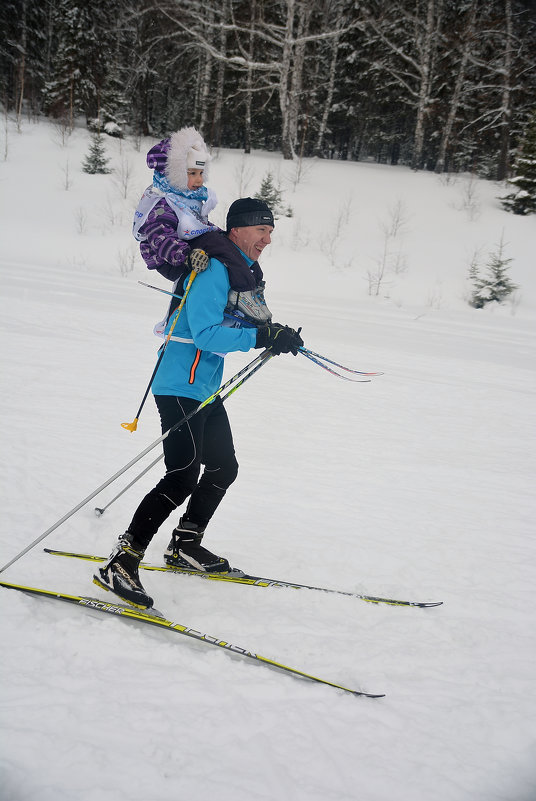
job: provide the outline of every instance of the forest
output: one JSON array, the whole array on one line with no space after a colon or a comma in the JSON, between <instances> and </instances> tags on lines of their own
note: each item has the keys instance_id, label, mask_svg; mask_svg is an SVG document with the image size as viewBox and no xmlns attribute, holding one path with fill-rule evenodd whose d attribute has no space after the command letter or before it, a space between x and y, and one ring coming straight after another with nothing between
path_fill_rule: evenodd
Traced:
<instances>
[{"instance_id":1,"label":"forest","mask_svg":"<svg viewBox=\"0 0 536 801\"><path fill-rule=\"evenodd\" d=\"M3 110L20 118L47 115L68 129L81 119L91 128L113 136L163 136L184 125L196 125L211 146L280 151L285 159L308 156L402 164L439 173L465 171L499 181L510 176L518 144L536 103L536 5L533 0L237 0L27 0L4 0L0 12L3 34L0 50Z\"/></svg>"}]
</instances>

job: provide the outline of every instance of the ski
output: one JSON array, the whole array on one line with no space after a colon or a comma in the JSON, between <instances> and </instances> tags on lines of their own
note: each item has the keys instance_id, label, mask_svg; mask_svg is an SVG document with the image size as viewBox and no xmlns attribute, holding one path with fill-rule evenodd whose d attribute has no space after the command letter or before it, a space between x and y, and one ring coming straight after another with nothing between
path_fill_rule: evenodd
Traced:
<instances>
[{"instance_id":1,"label":"ski","mask_svg":"<svg viewBox=\"0 0 536 801\"><path fill-rule=\"evenodd\" d=\"M246 574L239 570L233 569L227 573L207 573L195 570L164 565L160 566L141 562L140 568L151 571L168 572L195 576L209 580L262 587L305 589L356 598L370 603L427 608L439 606L444 602L421 602L392 599L309 585L267 578ZM53 555L95 562L102 562L107 561L105 557L87 554L57 550L45 548L46 553Z\"/></svg>"},{"instance_id":2,"label":"ski","mask_svg":"<svg viewBox=\"0 0 536 801\"><path fill-rule=\"evenodd\" d=\"M185 636L208 645L216 646L230 652L255 661L297 677L333 687L356 696L363 696L373 698L384 697L384 694L369 693L364 691L354 690L288 666L269 658L260 655L216 637L199 631L183 624L170 621L157 613L119 604L109 603L93 597L74 595L7 582L0 581L0 586L10 589L14 589L33 596L44 597L69 603L84 608L159 627L171 632Z\"/></svg>"},{"instance_id":3,"label":"ski","mask_svg":"<svg viewBox=\"0 0 536 801\"><path fill-rule=\"evenodd\" d=\"M371 377L384 375L384 372L365 372L356 370L345 366L307 348L301 346L300 352L310 357L315 357L336 367L345 371L362 376Z\"/></svg>"},{"instance_id":4,"label":"ski","mask_svg":"<svg viewBox=\"0 0 536 801\"><path fill-rule=\"evenodd\" d=\"M364 377L354 378L343 375L319 359L318 359L306 350L300 349L299 352L309 360L329 373L343 380L359 383L367 383L372 380L368 377Z\"/></svg>"}]
</instances>

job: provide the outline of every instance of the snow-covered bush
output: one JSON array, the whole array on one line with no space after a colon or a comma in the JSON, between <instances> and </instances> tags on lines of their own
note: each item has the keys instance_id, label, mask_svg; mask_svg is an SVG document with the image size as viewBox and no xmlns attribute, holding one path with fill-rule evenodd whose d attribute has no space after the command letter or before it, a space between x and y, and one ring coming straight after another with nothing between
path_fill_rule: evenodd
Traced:
<instances>
[{"instance_id":1,"label":"snow-covered bush","mask_svg":"<svg viewBox=\"0 0 536 801\"><path fill-rule=\"evenodd\" d=\"M92 136L89 152L84 161L82 167L83 171L90 174L108 174L111 170L107 167L108 159L105 155L105 150L102 136L99 132L95 132Z\"/></svg>"},{"instance_id":2,"label":"snow-covered bush","mask_svg":"<svg viewBox=\"0 0 536 801\"><path fill-rule=\"evenodd\" d=\"M470 268L470 279L474 285L469 304L476 308L482 308L489 303L494 302L501 303L517 289L517 285L511 281L507 274L512 258L506 258L504 254L505 246L502 236L495 252L489 254L486 276L480 277L477 265L473 262Z\"/></svg>"},{"instance_id":3,"label":"snow-covered bush","mask_svg":"<svg viewBox=\"0 0 536 801\"><path fill-rule=\"evenodd\" d=\"M255 198L263 201L269 206L273 213L275 219L283 215L291 218L293 214L291 207L284 207L282 190L275 185L272 173L268 171L262 180L260 190L255 194Z\"/></svg>"}]
</instances>

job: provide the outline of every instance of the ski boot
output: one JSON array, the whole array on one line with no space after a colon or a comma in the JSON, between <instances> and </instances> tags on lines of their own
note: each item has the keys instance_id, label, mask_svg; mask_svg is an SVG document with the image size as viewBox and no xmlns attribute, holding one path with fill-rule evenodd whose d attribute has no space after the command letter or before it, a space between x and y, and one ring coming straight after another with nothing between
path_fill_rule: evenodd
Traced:
<instances>
[{"instance_id":1,"label":"ski boot","mask_svg":"<svg viewBox=\"0 0 536 801\"><path fill-rule=\"evenodd\" d=\"M164 559L167 565L187 569L192 569L209 573L225 573L229 571L230 567L227 560L212 553L200 545L204 534L204 529L196 524L181 518L178 525L172 533L171 540L164 554Z\"/></svg>"},{"instance_id":2,"label":"ski boot","mask_svg":"<svg viewBox=\"0 0 536 801\"><path fill-rule=\"evenodd\" d=\"M105 565L94 574L93 581L97 586L113 593L123 600L135 607L146 609L153 606L153 599L147 594L140 581L138 572L139 564L144 555L143 551L136 550L132 545L128 537L121 537L118 542Z\"/></svg>"}]
</instances>

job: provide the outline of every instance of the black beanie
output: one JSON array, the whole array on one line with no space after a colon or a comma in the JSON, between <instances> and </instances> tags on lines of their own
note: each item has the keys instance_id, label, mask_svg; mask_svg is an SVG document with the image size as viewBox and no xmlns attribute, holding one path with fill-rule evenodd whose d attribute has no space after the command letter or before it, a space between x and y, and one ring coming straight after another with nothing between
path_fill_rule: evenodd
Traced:
<instances>
[{"instance_id":1,"label":"black beanie","mask_svg":"<svg viewBox=\"0 0 536 801\"><path fill-rule=\"evenodd\" d=\"M236 227L245 227L263 225L275 226L272 212L266 203L261 200L247 197L239 199L233 202L230 207L227 216L227 232Z\"/></svg>"}]
</instances>

